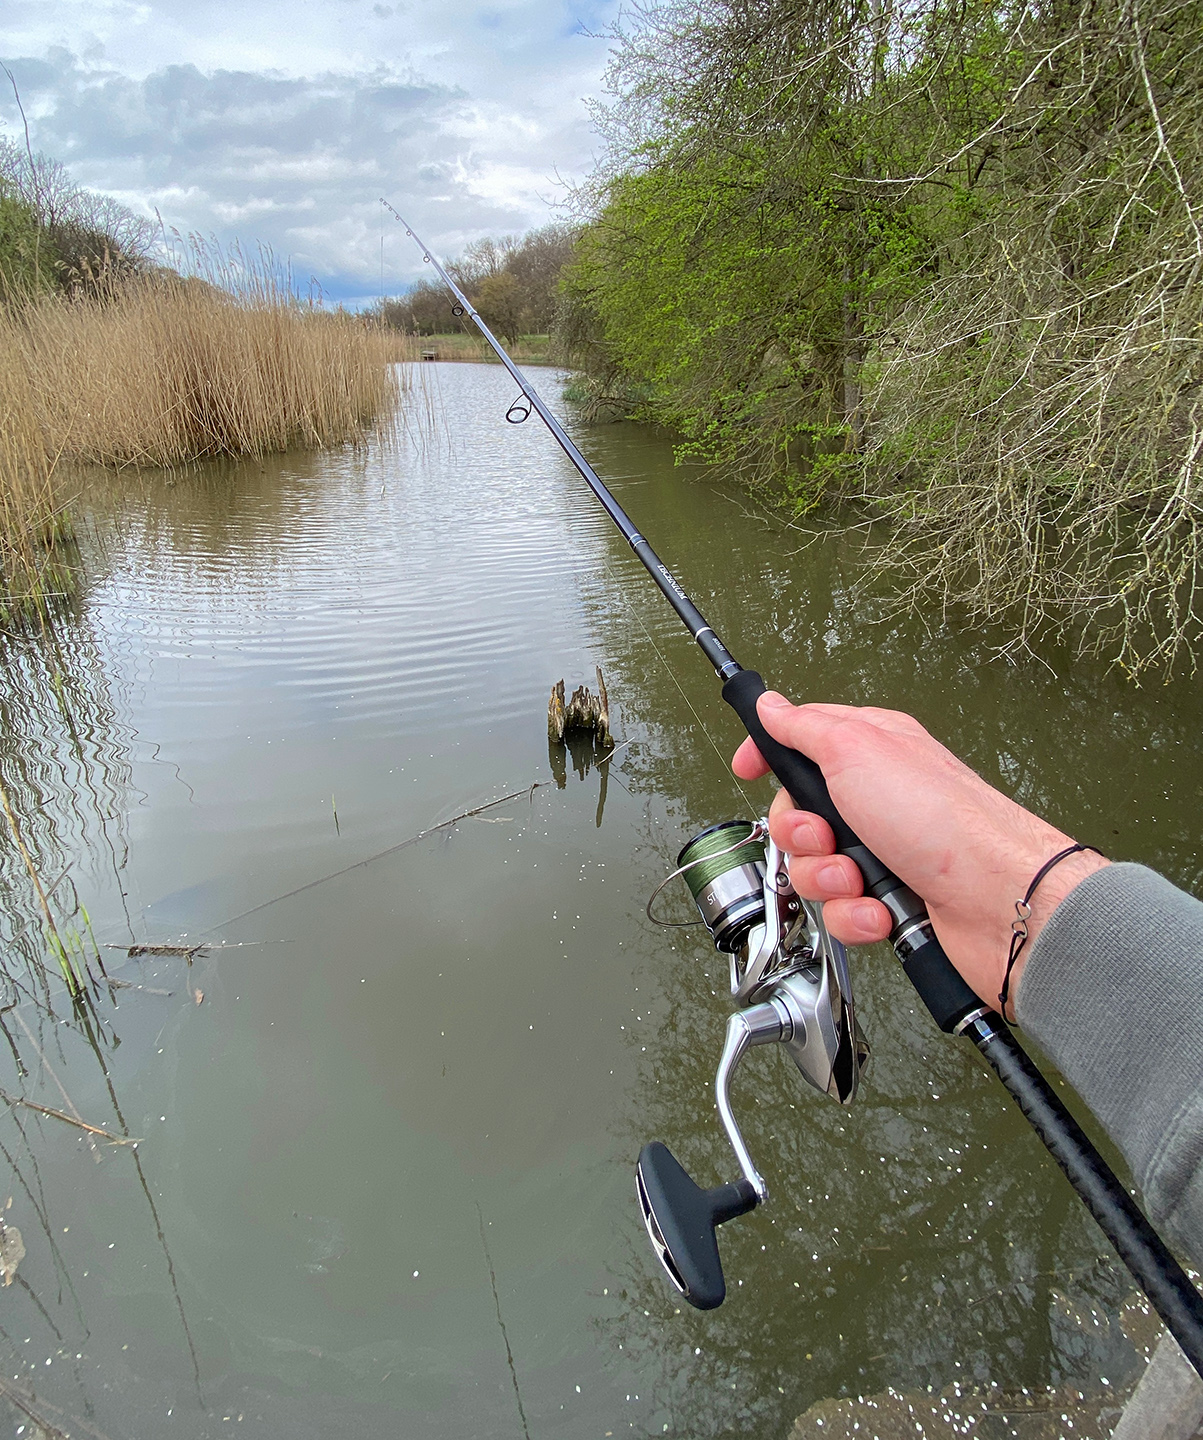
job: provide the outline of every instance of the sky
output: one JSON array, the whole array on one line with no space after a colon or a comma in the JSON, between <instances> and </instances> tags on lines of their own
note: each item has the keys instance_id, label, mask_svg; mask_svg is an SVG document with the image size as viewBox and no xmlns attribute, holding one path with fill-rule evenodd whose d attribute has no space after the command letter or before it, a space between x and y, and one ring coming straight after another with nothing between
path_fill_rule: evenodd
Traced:
<instances>
[{"instance_id":1,"label":"sky","mask_svg":"<svg viewBox=\"0 0 1203 1440\"><path fill-rule=\"evenodd\" d=\"M179 230L271 247L304 286L314 276L328 297L356 307L375 300L382 293L398 294L423 275L421 256L378 201L387 196L437 254L454 257L475 237L518 233L561 217L567 184L587 175L598 149L584 100L599 94L608 46L601 33L619 15L617 0L145 0L4 0L3 46L26 112L33 148L64 162L75 181ZM0 91L0 135L25 143L15 98Z\"/></svg>"}]
</instances>

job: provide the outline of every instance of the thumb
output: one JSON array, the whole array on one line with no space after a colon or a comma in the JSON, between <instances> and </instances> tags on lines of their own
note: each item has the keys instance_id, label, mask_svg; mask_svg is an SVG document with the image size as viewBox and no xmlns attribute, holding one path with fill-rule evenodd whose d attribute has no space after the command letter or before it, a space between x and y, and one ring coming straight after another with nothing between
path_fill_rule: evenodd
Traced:
<instances>
[{"instance_id":1,"label":"thumb","mask_svg":"<svg viewBox=\"0 0 1203 1440\"><path fill-rule=\"evenodd\" d=\"M767 689L758 699L758 709L763 719L765 710L779 710L796 708L787 698L778 692Z\"/></svg>"},{"instance_id":2,"label":"thumb","mask_svg":"<svg viewBox=\"0 0 1203 1440\"><path fill-rule=\"evenodd\" d=\"M815 759L812 747L824 732L823 716L813 713L821 708L817 706L797 706L777 692L767 691L758 698L757 708L759 717L766 730L772 738Z\"/></svg>"}]
</instances>

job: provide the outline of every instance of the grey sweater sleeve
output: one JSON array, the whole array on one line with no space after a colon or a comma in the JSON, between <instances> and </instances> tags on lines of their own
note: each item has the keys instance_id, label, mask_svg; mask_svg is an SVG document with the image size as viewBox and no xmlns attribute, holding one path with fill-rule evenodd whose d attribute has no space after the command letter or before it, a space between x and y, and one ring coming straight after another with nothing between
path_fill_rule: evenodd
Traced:
<instances>
[{"instance_id":1,"label":"grey sweater sleeve","mask_svg":"<svg viewBox=\"0 0 1203 1440\"><path fill-rule=\"evenodd\" d=\"M1203 1266L1203 905L1151 870L1135 864L1114 864L1086 877L1059 906L1035 942L1017 994L1017 1017L1091 1108L1128 1161L1154 1223L1197 1265Z\"/></svg>"}]
</instances>

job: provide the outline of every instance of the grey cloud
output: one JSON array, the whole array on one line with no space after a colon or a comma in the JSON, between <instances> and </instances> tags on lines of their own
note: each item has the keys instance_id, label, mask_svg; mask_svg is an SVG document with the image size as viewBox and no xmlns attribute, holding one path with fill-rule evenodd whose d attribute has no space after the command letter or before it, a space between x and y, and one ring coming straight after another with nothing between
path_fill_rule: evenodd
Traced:
<instances>
[{"instance_id":1,"label":"grey cloud","mask_svg":"<svg viewBox=\"0 0 1203 1440\"><path fill-rule=\"evenodd\" d=\"M10 60L33 122L35 146L68 164L77 181L146 211L158 208L168 225L268 243L301 273L314 273L336 294L374 293L379 281L382 192L413 212L409 219L445 254L485 231L519 230L547 218L539 199L559 156L532 162L523 149L565 139L579 151L585 136L585 116L548 116L536 121L518 111L473 103L463 91L381 64L370 70L300 77L228 68L206 73L193 64L168 65L138 78L57 48L39 57ZM386 229L386 285L396 289L423 268L398 237ZM9 136L16 136L15 106L0 105Z\"/></svg>"},{"instance_id":2,"label":"grey cloud","mask_svg":"<svg viewBox=\"0 0 1203 1440\"><path fill-rule=\"evenodd\" d=\"M96 80L62 69L53 108L38 127L43 143L67 163L136 162L156 182L183 166L218 155L267 154L294 157L332 149L376 155L452 113L463 98L446 88L404 82L382 69L362 76L329 75L300 80L231 70L204 75L194 66L182 65L155 72L140 82L115 73Z\"/></svg>"}]
</instances>

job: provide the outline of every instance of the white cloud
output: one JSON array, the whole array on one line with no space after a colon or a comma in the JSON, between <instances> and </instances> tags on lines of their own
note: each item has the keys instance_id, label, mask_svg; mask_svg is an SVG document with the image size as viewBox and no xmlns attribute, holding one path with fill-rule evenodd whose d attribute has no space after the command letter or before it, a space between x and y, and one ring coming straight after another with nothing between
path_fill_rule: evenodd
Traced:
<instances>
[{"instance_id":1,"label":"white cloud","mask_svg":"<svg viewBox=\"0 0 1203 1440\"><path fill-rule=\"evenodd\" d=\"M11 0L6 7L7 60L19 83L36 146L66 163L75 179L180 229L266 242L337 295L376 293L380 274L381 193L403 209L433 247L451 254L480 234L523 230L551 218L546 202L560 194L556 177L577 178L590 168L593 143L582 98L597 91L606 44L580 32L600 28L616 13L618 0L445 0L441 4L360 0L266 0L249 7L232 0ZM422 272L421 260L391 221L385 227L385 287L394 291ZM1 97L0 120L13 137L20 121L10 96Z\"/></svg>"}]
</instances>

